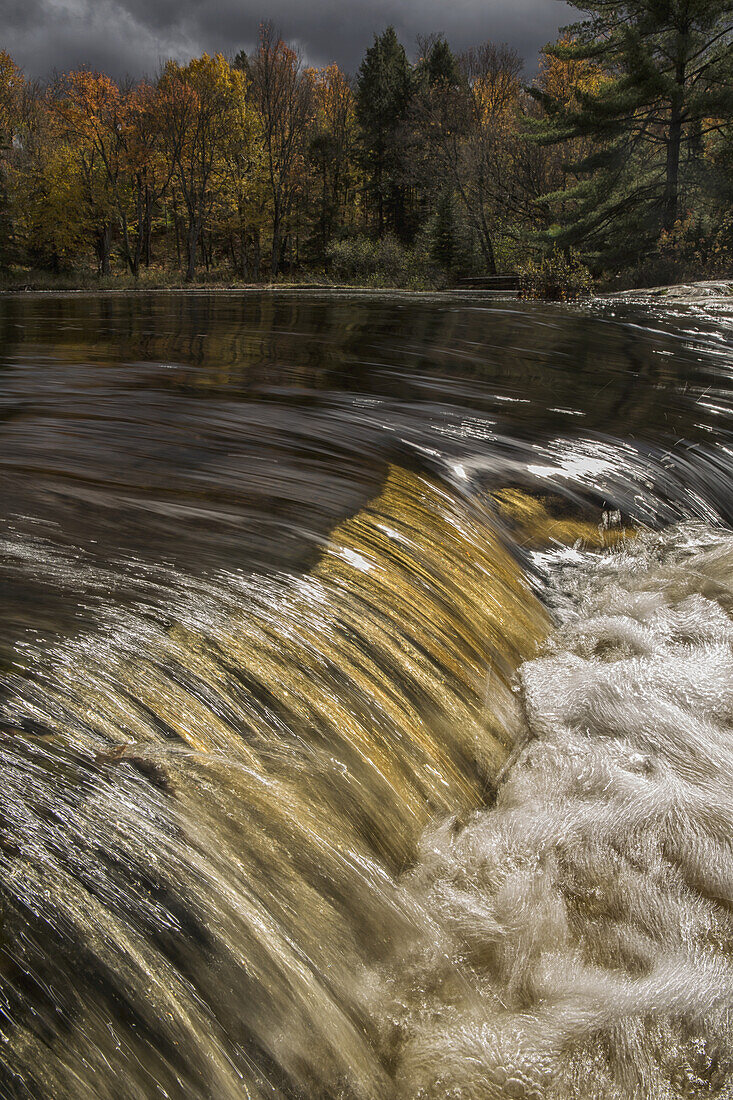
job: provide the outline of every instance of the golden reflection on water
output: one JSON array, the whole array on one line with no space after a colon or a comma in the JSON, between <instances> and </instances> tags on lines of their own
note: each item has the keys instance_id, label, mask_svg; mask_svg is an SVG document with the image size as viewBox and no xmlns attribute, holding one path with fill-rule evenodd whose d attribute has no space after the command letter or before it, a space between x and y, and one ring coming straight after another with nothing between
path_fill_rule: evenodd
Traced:
<instances>
[{"instance_id":1,"label":"golden reflection on water","mask_svg":"<svg viewBox=\"0 0 733 1100\"><path fill-rule=\"evenodd\" d=\"M546 615L524 580L520 566L502 544L478 505L457 498L428 478L393 467L380 494L366 508L336 528L322 558L309 576L276 583L268 582L222 614L203 609L201 628L178 622L165 631L154 630L142 646L114 643L65 665L63 681L47 689L68 713L69 733L86 728L104 745L152 745L173 737L197 752L216 752L259 768L259 749L304 744L340 762L360 793L357 813L376 851L398 865L410 858L418 834L431 813L464 810L481 802L485 784L512 744L518 719L510 682L517 666L532 653L547 629Z\"/></svg>"},{"instance_id":2,"label":"golden reflection on water","mask_svg":"<svg viewBox=\"0 0 733 1100\"><path fill-rule=\"evenodd\" d=\"M568 517L553 513L552 503L514 488L505 488L492 495L501 515L509 524L515 539L523 546L533 548L542 548L552 544L571 545L579 541L586 547L600 549L613 546L626 539L634 537L634 530L619 524L614 526L578 516Z\"/></svg>"}]
</instances>

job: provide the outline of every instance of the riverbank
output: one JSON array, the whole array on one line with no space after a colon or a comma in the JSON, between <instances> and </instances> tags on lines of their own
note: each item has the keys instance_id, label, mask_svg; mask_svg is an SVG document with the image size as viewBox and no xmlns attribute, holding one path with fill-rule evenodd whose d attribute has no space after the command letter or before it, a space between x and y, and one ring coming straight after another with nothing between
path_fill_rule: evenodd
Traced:
<instances>
[{"instance_id":1,"label":"riverbank","mask_svg":"<svg viewBox=\"0 0 733 1100\"><path fill-rule=\"evenodd\" d=\"M255 292L292 291L410 294L450 293L463 296L489 295L493 297L514 298L519 296L516 291L507 290L495 291L458 285L394 286L368 282L346 283L326 278L314 279L283 278L270 282L249 282L216 277L192 282L172 278L166 273L144 274L136 280L128 275L100 276L87 273L72 272L60 275L51 275L47 272L24 272L0 276L0 294L74 294L107 293L123 294L150 293ZM594 296L607 300L632 301L667 301L678 304L693 304L733 298L733 272L729 278L635 288L618 291L599 285Z\"/></svg>"},{"instance_id":2,"label":"riverbank","mask_svg":"<svg viewBox=\"0 0 733 1100\"><path fill-rule=\"evenodd\" d=\"M127 292L227 290L260 289L290 285L325 288L331 284L314 280L304 281L295 283L291 280L268 284L248 282L234 279L214 278L187 282L182 278L174 278L168 273L157 272L145 273L136 279L126 274L101 276L85 272L71 272L55 275L40 271L7 272L0 277L0 293L35 292L57 293L62 292L91 292L104 291Z\"/></svg>"}]
</instances>

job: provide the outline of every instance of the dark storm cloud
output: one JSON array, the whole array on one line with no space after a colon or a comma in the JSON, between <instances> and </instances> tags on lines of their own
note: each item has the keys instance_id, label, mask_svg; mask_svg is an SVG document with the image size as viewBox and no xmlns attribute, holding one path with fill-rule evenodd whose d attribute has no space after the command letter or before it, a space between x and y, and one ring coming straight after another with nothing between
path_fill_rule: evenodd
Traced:
<instances>
[{"instance_id":1,"label":"dark storm cloud","mask_svg":"<svg viewBox=\"0 0 733 1100\"><path fill-rule=\"evenodd\" d=\"M511 44L526 58L528 71L534 70L538 48L573 18L573 9L557 0L358 0L129 0L2 0L4 35L0 43L32 77L46 78L53 72L83 65L115 75L153 73L169 55L182 60L204 51L230 54L254 47L259 21L270 17L288 40L297 44L310 64L321 64L334 60L353 73L375 34L392 22L411 56L415 51L416 35L443 31L456 51L489 38Z\"/></svg>"}]
</instances>

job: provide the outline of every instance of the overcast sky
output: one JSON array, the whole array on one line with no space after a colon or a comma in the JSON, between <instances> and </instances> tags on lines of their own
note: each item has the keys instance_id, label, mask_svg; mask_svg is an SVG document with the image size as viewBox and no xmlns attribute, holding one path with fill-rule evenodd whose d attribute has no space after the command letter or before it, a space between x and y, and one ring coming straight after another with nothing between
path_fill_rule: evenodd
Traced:
<instances>
[{"instance_id":1,"label":"overcast sky","mask_svg":"<svg viewBox=\"0 0 733 1100\"><path fill-rule=\"evenodd\" d=\"M250 50L255 42L260 21L271 17L287 41L299 45L308 63L318 65L334 61L353 74L373 36L392 22L410 56L414 56L417 33L443 32L457 51L488 38L514 46L525 58L529 74L534 70L538 48L556 35L559 26L572 21L578 15L561 0L0 0L2 11L1 48L7 49L28 76L44 79L56 72L83 66L108 72L113 76L153 74L167 56L183 60L206 51L232 55L240 49Z\"/></svg>"}]
</instances>

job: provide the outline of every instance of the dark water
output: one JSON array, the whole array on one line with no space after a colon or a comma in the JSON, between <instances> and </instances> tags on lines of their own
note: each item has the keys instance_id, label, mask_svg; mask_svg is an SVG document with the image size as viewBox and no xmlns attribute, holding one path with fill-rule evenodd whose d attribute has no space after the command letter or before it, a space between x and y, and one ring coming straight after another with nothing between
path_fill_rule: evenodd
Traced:
<instances>
[{"instance_id":1,"label":"dark water","mask_svg":"<svg viewBox=\"0 0 733 1100\"><path fill-rule=\"evenodd\" d=\"M446 994L438 1006L429 973L442 987L483 988L482 963L454 944L456 866L488 906L468 856L451 850L451 886L420 848L423 829L496 829L496 779L510 748L539 722L528 700L545 699L540 661L531 661L549 630L581 614L621 619L617 595L654 564L673 562L651 588L677 593L664 617L630 616L664 646L680 630L677 603L704 598L726 618L726 531L733 519L732 308L608 302L578 309L440 296L311 293L10 297L0 301L0 749L5 806L0 810L0 1097L720 1095L731 1037L627 957L640 933L624 927L624 962L638 993L639 1015L688 1013L685 1036L637 1035L645 1067L633 1076L633 1011L616 989L593 997L618 1004L615 1018L600 1020L491 965L491 995ZM658 1050L709 1044L679 1084ZM649 531L628 560L609 549L626 526ZM591 579L620 568L609 580L618 602L599 610ZM539 943L551 922L547 899L527 918ZM678 579L686 555L700 554L697 589ZM470 1053L433 1035L486 1034ZM558 702L536 703L572 736ZM708 938L733 932L713 913ZM712 646L691 628L678 645ZM493 1016L516 1009L503 1032ZM558 1051L578 1047L570 1069ZM578 970L572 998L589 986Z\"/></svg>"},{"instance_id":2,"label":"dark water","mask_svg":"<svg viewBox=\"0 0 733 1100\"><path fill-rule=\"evenodd\" d=\"M102 600L140 590L149 571L165 566L201 575L218 568L260 570L310 563L335 521L355 511L379 488L390 461L439 466L446 460L477 459L499 467L504 461L526 462L533 446L603 455L602 447L619 447L623 462L653 454L678 474L688 498L702 480L704 497L691 508L729 513L726 442L730 437L730 328L694 312L651 320L645 308L617 305L592 313L538 306L431 298L292 294L242 294L5 298L0 307L2 521L11 540L38 541L61 562L71 555L90 568L108 571L99 580ZM47 576L21 593L13 571L1 630L4 656L24 628L53 627L65 601L62 580L49 591ZM668 488L660 483L636 504L655 513ZM100 594L90 582L82 602L72 599L75 617Z\"/></svg>"}]
</instances>

